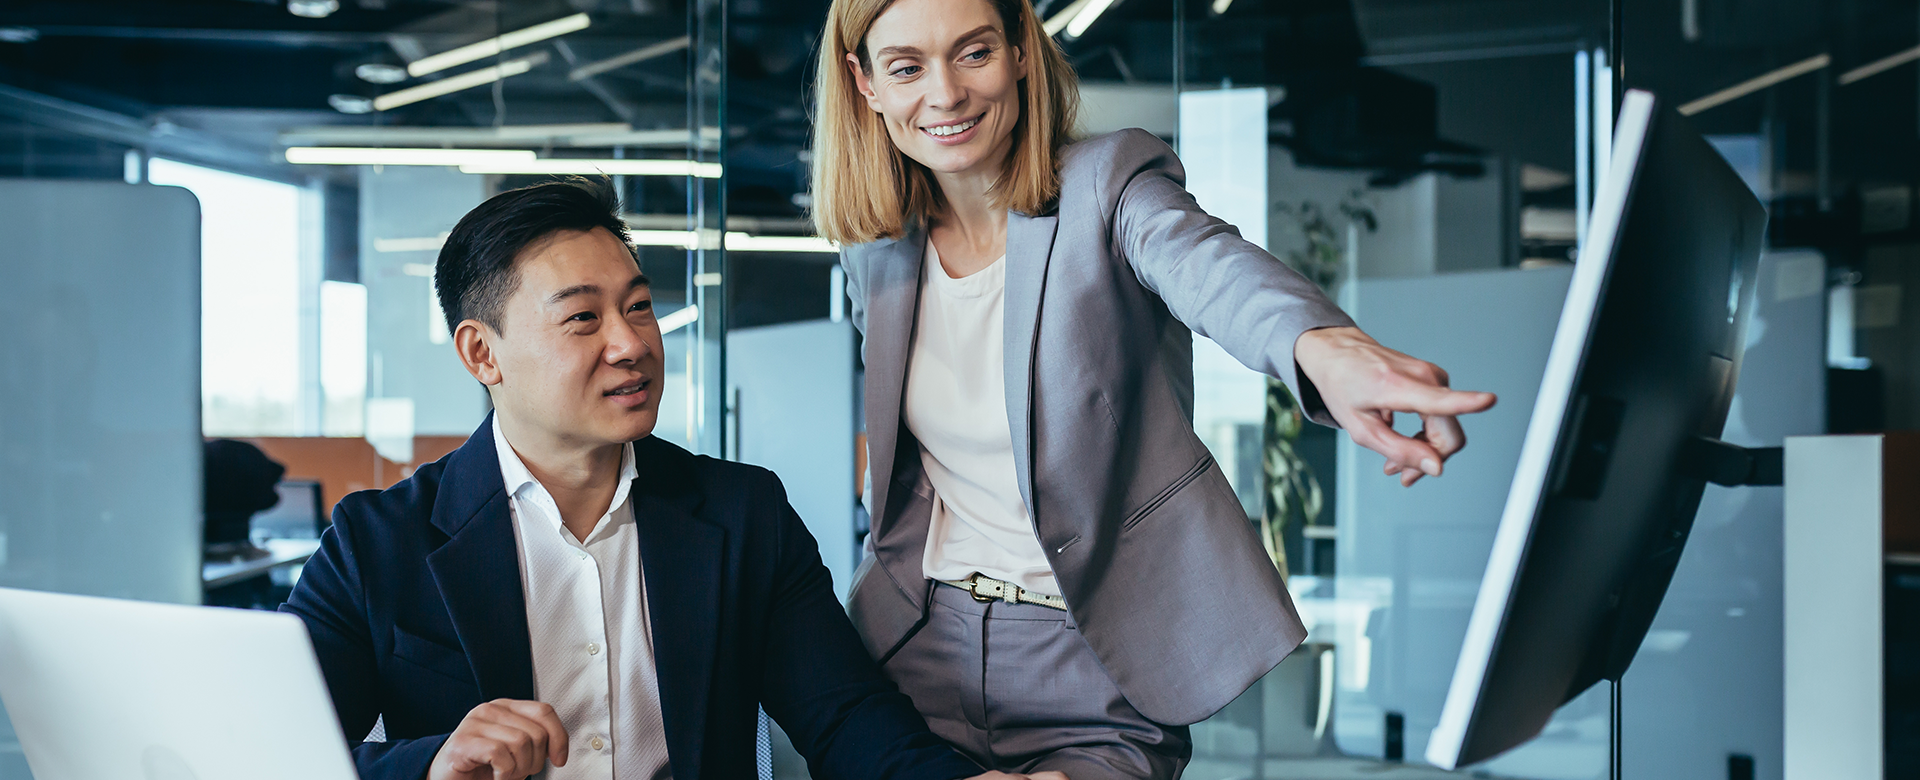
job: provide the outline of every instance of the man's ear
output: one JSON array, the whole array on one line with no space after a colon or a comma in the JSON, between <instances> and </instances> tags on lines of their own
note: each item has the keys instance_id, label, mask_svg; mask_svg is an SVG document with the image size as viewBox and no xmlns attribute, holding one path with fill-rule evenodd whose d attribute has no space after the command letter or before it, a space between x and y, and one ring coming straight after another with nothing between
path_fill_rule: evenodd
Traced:
<instances>
[{"instance_id":1,"label":"man's ear","mask_svg":"<svg viewBox=\"0 0 1920 780\"><path fill-rule=\"evenodd\" d=\"M459 323L452 336L452 341L463 365L476 380L489 387L500 384L503 378L490 342L499 336L492 329L478 320L468 319Z\"/></svg>"},{"instance_id":2,"label":"man's ear","mask_svg":"<svg viewBox=\"0 0 1920 780\"><path fill-rule=\"evenodd\" d=\"M871 109L877 112L881 111L877 96L871 85L870 75L864 70L858 57L852 53L847 53L846 58L846 64L852 76L857 91L865 97Z\"/></svg>"}]
</instances>

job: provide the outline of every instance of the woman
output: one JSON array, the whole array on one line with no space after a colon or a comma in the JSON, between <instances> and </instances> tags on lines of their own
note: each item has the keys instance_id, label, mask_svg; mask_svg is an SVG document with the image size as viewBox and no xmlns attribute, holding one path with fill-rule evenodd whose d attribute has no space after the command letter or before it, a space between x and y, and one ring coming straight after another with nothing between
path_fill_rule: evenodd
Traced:
<instances>
[{"instance_id":1,"label":"woman","mask_svg":"<svg viewBox=\"0 0 1920 780\"><path fill-rule=\"evenodd\" d=\"M1341 424L1360 444L1387 455L1387 472L1412 485L1465 443L1453 416L1488 408L1493 396L1447 390L1444 371L1377 345L1302 277L1195 206L1171 148L1139 129L1068 144L1077 101L1074 75L1025 0L833 0L822 45L815 140L814 218L821 235L841 243L856 323L864 334L872 551L856 577L848 606L870 649L941 735L990 768L1026 772L1057 769L1077 778L1176 777L1191 753L1186 725L1211 715L1278 663L1305 635L1289 598L1222 473L1191 430L1191 331L1211 337L1248 366L1284 380L1319 421ZM1409 439L1391 431L1393 412L1421 413L1425 432Z\"/></svg>"}]
</instances>

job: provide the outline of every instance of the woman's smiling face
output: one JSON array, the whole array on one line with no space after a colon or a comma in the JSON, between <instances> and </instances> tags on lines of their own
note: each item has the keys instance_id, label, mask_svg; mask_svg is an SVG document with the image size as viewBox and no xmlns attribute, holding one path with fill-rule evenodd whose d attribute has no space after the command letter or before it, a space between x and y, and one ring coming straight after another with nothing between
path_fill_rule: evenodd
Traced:
<instances>
[{"instance_id":1,"label":"woman's smiling face","mask_svg":"<svg viewBox=\"0 0 1920 780\"><path fill-rule=\"evenodd\" d=\"M1020 82L1027 75L1024 54L1009 42L1002 22L989 0L899 0L882 13L869 29L864 45L870 68L864 68L853 53L847 59L859 89L873 110L882 115L895 148L936 173L999 175L1012 147L1012 133L1021 115Z\"/></svg>"}]
</instances>

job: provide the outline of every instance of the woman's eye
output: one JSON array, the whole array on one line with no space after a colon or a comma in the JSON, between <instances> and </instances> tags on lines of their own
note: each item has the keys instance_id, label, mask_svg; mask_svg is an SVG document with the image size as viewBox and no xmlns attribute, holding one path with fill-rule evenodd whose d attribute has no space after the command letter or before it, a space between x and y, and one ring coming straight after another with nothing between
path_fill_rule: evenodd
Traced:
<instances>
[{"instance_id":1,"label":"woman's eye","mask_svg":"<svg viewBox=\"0 0 1920 780\"><path fill-rule=\"evenodd\" d=\"M966 59L977 61L985 59L989 53L989 49L980 49L965 55Z\"/></svg>"},{"instance_id":2,"label":"woman's eye","mask_svg":"<svg viewBox=\"0 0 1920 780\"><path fill-rule=\"evenodd\" d=\"M920 71L920 66L907 66L893 70L890 74L896 77L909 77Z\"/></svg>"}]
</instances>

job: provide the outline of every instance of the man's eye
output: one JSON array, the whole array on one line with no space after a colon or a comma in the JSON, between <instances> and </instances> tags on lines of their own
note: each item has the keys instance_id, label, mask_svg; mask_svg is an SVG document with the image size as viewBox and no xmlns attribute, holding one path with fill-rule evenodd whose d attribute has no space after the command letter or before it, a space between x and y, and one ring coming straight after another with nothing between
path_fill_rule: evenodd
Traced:
<instances>
[{"instance_id":1,"label":"man's eye","mask_svg":"<svg viewBox=\"0 0 1920 780\"><path fill-rule=\"evenodd\" d=\"M583 311L568 318L568 321L574 321L585 322L595 319L595 315L591 312L585 312Z\"/></svg>"},{"instance_id":2,"label":"man's eye","mask_svg":"<svg viewBox=\"0 0 1920 780\"><path fill-rule=\"evenodd\" d=\"M643 312L651 310L651 300L637 302L631 307L629 311L636 312Z\"/></svg>"}]
</instances>

